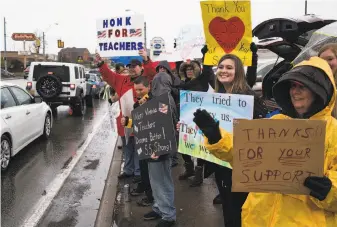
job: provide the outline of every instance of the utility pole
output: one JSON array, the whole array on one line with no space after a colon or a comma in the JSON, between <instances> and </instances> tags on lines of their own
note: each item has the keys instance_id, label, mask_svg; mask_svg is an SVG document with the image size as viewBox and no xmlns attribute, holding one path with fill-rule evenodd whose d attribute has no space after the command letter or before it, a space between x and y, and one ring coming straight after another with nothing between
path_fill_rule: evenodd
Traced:
<instances>
[{"instance_id":1,"label":"utility pole","mask_svg":"<svg viewBox=\"0 0 337 227\"><path fill-rule=\"evenodd\" d=\"M45 32L43 32L43 38L42 36L43 42L43 57L45 61Z\"/></svg>"},{"instance_id":2,"label":"utility pole","mask_svg":"<svg viewBox=\"0 0 337 227\"><path fill-rule=\"evenodd\" d=\"M6 35L7 37L6 32L6 20L4 16L4 59L5 69L7 72L7 59L6 54L7 56L6 50L7 52L6 47L6 37L7 39Z\"/></svg>"},{"instance_id":3,"label":"utility pole","mask_svg":"<svg viewBox=\"0 0 337 227\"><path fill-rule=\"evenodd\" d=\"M305 15L307 15L307 0L305 0Z\"/></svg>"}]
</instances>

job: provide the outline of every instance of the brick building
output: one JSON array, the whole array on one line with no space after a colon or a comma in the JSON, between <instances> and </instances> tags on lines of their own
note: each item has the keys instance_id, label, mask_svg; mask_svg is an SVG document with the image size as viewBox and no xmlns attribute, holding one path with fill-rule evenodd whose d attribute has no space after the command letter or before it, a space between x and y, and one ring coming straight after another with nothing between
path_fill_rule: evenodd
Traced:
<instances>
[{"instance_id":1,"label":"brick building","mask_svg":"<svg viewBox=\"0 0 337 227\"><path fill-rule=\"evenodd\" d=\"M77 59L81 56L83 60L83 63L88 63L92 61L91 55L88 49L86 48L77 48L74 47L70 48L62 48L58 54L58 59L60 62L79 63Z\"/></svg>"}]
</instances>

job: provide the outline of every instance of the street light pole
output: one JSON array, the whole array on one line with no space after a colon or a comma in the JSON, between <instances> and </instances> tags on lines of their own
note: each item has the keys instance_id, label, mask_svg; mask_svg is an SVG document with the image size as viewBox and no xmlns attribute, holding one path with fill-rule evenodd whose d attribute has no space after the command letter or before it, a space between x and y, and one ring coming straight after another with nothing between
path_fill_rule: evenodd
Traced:
<instances>
[{"instance_id":1,"label":"street light pole","mask_svg":"<svg viewBox=\"0 0 337 227\"><path fill-rule=\"evenodd\" d=\"M43 38L42 44L43 42L43 57L45 61L46 59L46 57L45 48L46 50L45 45L46 47L45 34L48 30L49 31L50 28L54 25L58 25L58 23L53 23L55 24L51 24L44 32L43 30L42 40Z\"/></svg>"},{"instance_id":2,"label":"street light pole","mask_svg":"<svg viewBox=\"0 0 337 227\"><path fill-rule=\"evenodd\" d=\"M4 59L5 69L7 72L7 59L6 54L7 56L6 50L7 52L6 47L6 20L4 16Z\"/></svg>"},{"instance_id":3,"label":"street light pole","mask_svg":"<svg viewBox=\"0 0 337 227\"><path fill-rule=\"evenodd\" d=\"M307 0L305 0L305 15L307 15Z\"/></svg>"},{"instance_id":4,"label":"street light pole","mask_svg":"<svg viewBox=\"0 0 337 227\"><path fill-rule=\"evenodd\" d=\"M45 61L45 32L43 32L42 38L43 42L42 40L43 46L43 57Z\"/></svg>"}]
</instances>

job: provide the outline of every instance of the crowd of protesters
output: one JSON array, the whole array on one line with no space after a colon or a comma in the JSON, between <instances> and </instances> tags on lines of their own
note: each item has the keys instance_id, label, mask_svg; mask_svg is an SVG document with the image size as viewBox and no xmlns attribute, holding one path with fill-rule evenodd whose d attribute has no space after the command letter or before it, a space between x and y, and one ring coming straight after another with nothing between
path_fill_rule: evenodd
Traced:
<instances>
[{"instance_id":1,"label":"crowd of protesters","mask_svg":"<svg viewBox=\"0 0 337 227\"><path fill-rule=\"evenodd\" d=\"M194 166L194 158L182 153L185 171L179 176L179 180L185 180L193 176L191 187L197 187L203 184L203 179L214 173L219 194L214 199L213 203L222 204L224 227L263 227L267 226L326 227L337 226L337 142L336 95L337 55L337 44L326 44L320 50L318 56L314 56L296 65L289 71L285 73L273 87L273 96L281 112L271 117L273 119L318 119L326 121L324 177L311 176L305 179L304 185L311 191L310 195L298 195L274 193L257 193L231 192L233 170L198 158ZM124 157L124 169L119 177L120 179L133 177L133 182L138 185L130 192L132 196L145 195L136 203L140 206L152 206L152 211L143 215L146 221L159 219L158 227L173 226L176 221L176 209L174 203L174 185L170 169L177 165L178 153L159 156L153 154L150 159L139 161L135 148L132 130L132 117L123 112L123 97L130 94L133 100L131 109L136 108L148 101L165 93L169 94L172 121L177 128L176 132L178 139L179 127L179 91L183 90L250 95L254 97L254 119L265 118L269 113L263 98L258 96L251 88L255 84L258 59L256 44L252 43L249 50L253 53L252 64L245 72L242 61L235 55L227 54L220 58L215 74L212 65L203 64L205 55L208 51L206 44L201 50L203 59L192 59L182 63L176 63L175 73L166 60L156 64L150 60L145 51L140 49L139 53L144 61L132 60L129 65L116 64L116 71L111 71L98 54L95 59L104 79L112 89L110 103L118 101L122 112L117 119L118 133L123 142L121 147ZM191 117L205 136L205 146L211 154L220 159L232 163L233 135L219 127L219 123L213 119L206 110L199 109Z\"/></svg>"}]
</instances>

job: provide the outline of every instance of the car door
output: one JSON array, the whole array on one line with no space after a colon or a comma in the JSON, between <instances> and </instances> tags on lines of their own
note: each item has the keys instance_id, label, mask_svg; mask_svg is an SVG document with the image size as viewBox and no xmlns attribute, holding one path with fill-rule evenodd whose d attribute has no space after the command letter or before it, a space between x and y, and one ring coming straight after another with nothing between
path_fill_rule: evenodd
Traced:
<instances>
[{"instance_id":1,"label":"car door","mask_svg":"<svg viewBox=\"0 0 337 227\"><path fill-rule=\"evenodd\" d=\"M43 129L44 119L44 113L42 112L41 103L35 103L33 99L27 92L20 88L15 86L11 86L10 89L14 97L22 108L25 113L26 121L26 125L27 129L26 134L26 141L30 141L31 140L40 134L42 129Z\"/></svg>"},{"instance_id":2,"label":"car door","mask_svg":"<svg viewBox=\"0 0 337 227\"><path fill-rule=\"evenodd\" d=\"M14 152L25 143L26 135L25 137L26 132L25 132L27 125L26 117L26 113L24 107L19 105L11 92L8 88L9 87L2 87L1 90L1 109L0 114L2 118L5 122L9 128L11 133L13 150ZM15 153L12 154L15 155Z\"/></svg>"}]
</instances>

